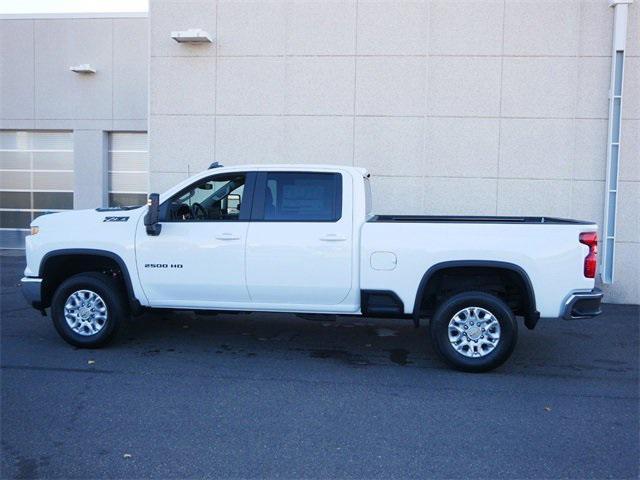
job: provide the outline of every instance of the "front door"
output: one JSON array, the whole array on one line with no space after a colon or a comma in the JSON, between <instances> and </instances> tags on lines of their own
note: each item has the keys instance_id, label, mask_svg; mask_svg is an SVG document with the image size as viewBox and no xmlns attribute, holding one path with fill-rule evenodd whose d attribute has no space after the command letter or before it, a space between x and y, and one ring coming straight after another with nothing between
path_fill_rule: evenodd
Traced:
<instances>
[{"instance_id":1,"label":"front door","mask_svg":"<svg viewBox=\"0 0 640 480\"><path fill-rule=\"evenodd\" d=\"M160 207L161 231L158 236L147 236L143 222L139 224L136 238L137 244L137 265L143 288L151 306L160 307L164 306L214 308L233 308L249 301L245 278L245 249L247 236L250 201L245 202L245 192L250 192L253 174L233 172L201 179L164 202Z\"/></svg>"},{"instance_id":2,"label":"front door","mask_svg":"<svg viewBox=\"0 0 640 480\"><path fill-rule=\"evenodd\" d=\"M256 182L252 220L249 227L247 245L247 285L251 299L256 308L307 311L317 311L329 306L341 304L347 298L352 286L352 250L353 246L351 192L351 182L343 180L343 175L338 172L259 172Z\"/></svg>"}]
</instances>

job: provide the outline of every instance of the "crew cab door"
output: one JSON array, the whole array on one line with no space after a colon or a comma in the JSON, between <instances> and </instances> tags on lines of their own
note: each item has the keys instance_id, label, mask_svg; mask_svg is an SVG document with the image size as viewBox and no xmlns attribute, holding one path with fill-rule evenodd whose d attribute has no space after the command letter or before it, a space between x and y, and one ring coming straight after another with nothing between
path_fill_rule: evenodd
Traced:
<instances>
[{"instance_id":1,"label":"crew cab door","mask_svg":"<svg viewBox=\"0 0 640 480\"><path fill-rule=\"evenodd\" d=\"M239 304L245 305L249 300L245 279L245 249L255 173L234 172L214 175L198 180L164 202L160 208L161 233L157 236L148 236L141 221L136 236L136 260L141 283L151 306L231 308Z\"/></svg>"},{"instance_id":2,"label":"crew cab door","mask_svg":"<svg viewBox=\"0 0 640 480\"><path fill-rule=\"evenodd\" d=\"M353 243L352 220L352 184L350 176L332 172L304 172L271 171L257 173L252 217L248 232L246 261L247 275L247 285L253 304L258 308L301 310L322 310L323 306L338 305L346 299L352 287L352 251Z\"/></svg>"}]
</instances>

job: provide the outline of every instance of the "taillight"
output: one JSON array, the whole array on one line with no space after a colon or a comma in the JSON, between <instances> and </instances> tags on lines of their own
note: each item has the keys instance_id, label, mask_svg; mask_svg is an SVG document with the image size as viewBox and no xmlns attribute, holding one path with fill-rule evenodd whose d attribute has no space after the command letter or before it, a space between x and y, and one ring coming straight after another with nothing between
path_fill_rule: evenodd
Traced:
<instances>
[{"instance_id":1,"label":"taillight","mask_svg":"<svg viewBox=\"0 0 640 480\"><path fill-rule=\"evenodd\" d=\"M595 278L597 266L597 247L598 237L596 232L585 232L580 234L579 239L580 243L587 245L589 248L589 252L584 261L584 276L587 278Z\"/></svg>"}]
</instances>

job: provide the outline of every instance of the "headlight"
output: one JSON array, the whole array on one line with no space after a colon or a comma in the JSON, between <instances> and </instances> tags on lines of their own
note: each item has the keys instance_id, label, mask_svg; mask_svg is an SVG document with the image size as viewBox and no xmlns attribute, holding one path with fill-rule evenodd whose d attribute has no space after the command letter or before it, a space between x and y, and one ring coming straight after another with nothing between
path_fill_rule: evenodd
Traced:
<instances>
[{"instance_id":1,"label":"headlight","mask_svg":"<svg viewBox=\"0 0 640 480\"><path fill-rule=\"evenodd\" d=\"M39 227L35 226L32 226L31 229L31 235L35 235L39 233Z\"/></svg>"}]
</instances>

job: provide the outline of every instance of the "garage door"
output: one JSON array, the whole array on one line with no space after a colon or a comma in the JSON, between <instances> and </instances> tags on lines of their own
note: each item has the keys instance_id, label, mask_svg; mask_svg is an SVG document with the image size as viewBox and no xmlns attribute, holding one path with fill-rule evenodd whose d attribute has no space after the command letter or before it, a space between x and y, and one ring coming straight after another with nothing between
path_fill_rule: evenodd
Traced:
<instances>
[{"instance_id":1,"label":"garage door","mask_svg":"<svg viewBox=\"0 0 640 480\"><path fill-rule=\"evenodd\" d=\"M114 132L110 134L109 149L109 206L120 206L141 205L145 204L148 190L149 168L147 134L140 132Z\"/></svg>"},{"instance_id":2,"label":"garage door","mask_svg":"<svg viewBox=\"0 0 640 480\"><path fill-rule=\"evenodd\" d=\"M19 246L33 219L45 213L59 211L73 208L73 186L74 182L73 159L73 142L72 131L24 131L2 130L0 134L0 241L2 246Z\"/></svg>"}]
</instances>

